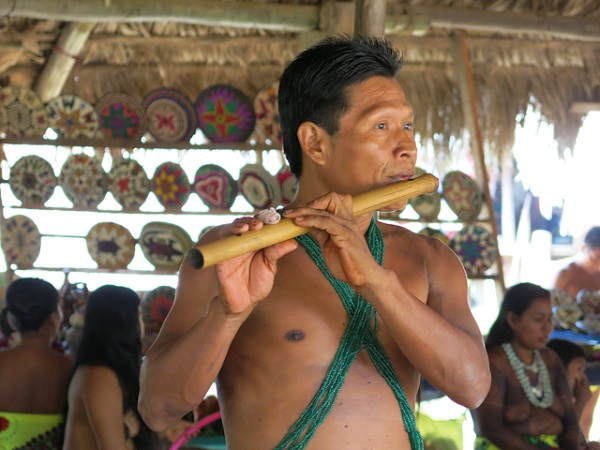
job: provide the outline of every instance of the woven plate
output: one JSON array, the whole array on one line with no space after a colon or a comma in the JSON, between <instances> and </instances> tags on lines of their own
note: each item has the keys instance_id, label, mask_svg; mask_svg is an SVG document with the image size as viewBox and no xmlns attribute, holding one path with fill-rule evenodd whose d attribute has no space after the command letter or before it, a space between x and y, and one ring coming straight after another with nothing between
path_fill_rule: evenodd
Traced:
<instances>
[{"instance_id":1,"label":"woven plate","mask_svg":"<svg viewBox=\"0 0 600 450\"><path fill-rule=\"evenodd\" d=\"M94 106L99 115L99 128L106 137L116 139L131 139L135 140L140 139L146 130L145 112L140 103L133 96L122 93L110 93L100 97Z\"/></svg>"},{"instance_id":2,"label":"woven plate","mask_svg":"<svg viewBox=\"0 0 600 450\"><path fill-rule=\"evenodd\" d=\"M188 251L194 245L188 233L182 228L174 224L163 222L150 222L143 227L138 241L147 260L158 269L171 271L178 270Z\"/></svg>"},{"instance_id":3,"label":"woven plate","mask_svg":"<svg viewBox=\"0 0 600 450\"><path fill-rule=\"evenodd\" d=\"M157 167L151 181L151 190L156 196L159 202L167 211L179 211L188 199L191 191L191 187L187 175L180 165L172 162L165 162Z\"/></svg>"},{"instance_id":4,"label":"woven plate","mask_svg":"<svg viewBox=\"0 0 600 450\"><path fill-rule=\"evenodd\" d=\"M296 193L297 189L297 181L296 177L292 174L290 168L287 166L283 166L278 172L275 176L280 186L282 199L280 203L284 206L288 205L293 199Z\"/></svg>"},{"instance_id":5,"label":"woven plate","mask_svg":"<svg viewBox=\"0 0 600 450\"><path fill-rule=\"evenodd\" d=\"M119 158L113 161L113 165L108 176L108 183L109 189L115 198L117 202L123 206L124 210L137 211L146 200L150 191L150 181L142 167L137 161L127 158Z\"/></svg>"},{"instance_id":6,"label":"woven plate","mask_svg":"<svg viewBox=\"0 0 600 450\"><path fill-rule=\"evenodd\" d=\"M258 164L249 164L242 167L238 181L239 190L248 203L256 209L262 210L271 207L275 207L281 204L282 197L281 194L281 188L276 178L272 175L262 166Z\"/></svg>"},{"instance_id":7,"label":"woven plate","mask_svg":"<svg viewBox=\"0 0 600 450\"><path fill-rule=\"evenodd\" d=\"M28 88L19 86L10 86L0 89L0 105L5 111L3 124L8 137L42 137L45 133L48 127L48 122L45 108L42 102L34 91ZM3 119L0 116L0 123Z\"/></svg>"},{"instance_id":8,"label":"woven plate","mask_svg":"<svg viewBox=\"0 0 600 450\"><path fill-rule=\"evenodd\" d=\"M73 202L74 207L85 209L94 209L104 198L108 190L108 177L98 160L83 154L69 156L63 165L59 177L59 183L68 199Z\"/></svg>"},{"instance_id":9,"label":"woven plate","mask_svg":"<svg viewBox=\"0 0 600 450\"><path fill-rule=\"evenodd\" d=\"M278 107L278 95L279 81L274 81L261 88L254 98L253 105L256 116L256 127L264 138L269 140L274 144L279 146L282 142L282 133L280 123L280 119Z\"/></svg>"},{"instance_id":10,"label":"woven plate","mask_svg":"<svg viewBox=\"0 0 600 450\"><path fill-rule=\"evenodd\" d=\"M160 286L147 292L142 296L141 305L142 316L146 331L154 332L158 332L171 308L174 300L176 290L172 287L168 286Z\"/></svg>"},{"instance_id":11,"label":"woven plate","mask_svg":"<svg viewBox=\"0 0 600 450\"><path fill-rule=\"evenodd\" d=\"M200 93L196 100L196 113L199 127L207 138L214 142L245 142L255 129L255 114L252 103L248 97L240 90L232 86L219 84L211 86Z\"/></svg>"},{"instance_id":12,"label":"woven plate","mask_svg":"<svg viewBox=\"0 0 600 450\"><path fill-rule=\"evenodd\" d=\"M146 117L147 129L154 138L162 142L176 142L189 141L195 132L197 126L195 113L193 103L182 93L176 89L164 88L159 88L148 93L141 103L146 112Z\"/></svg>"},{"instance_id":13,"label":"woven plate","mask_svg":"<svg viewBox=\"0 0 600 450\"><path fill-rule=\"evenodd\" d=\"M464 173L459 171L453 171L447 173L444 177L442 184L442 188L443 196L451 210L454 212L460 221L476 220L481 210L483 202L483 195L477 183L470 177Z\"/></svg>"},{"instance_id":14,"label":"woven plate","mask_svg":"<svg viewBox=\"0 0 600 450\"><path fill-rule=\"evenodd\" d=\"M30 269L38 257L41 249L41 235L36 225L29 217L22 215L16 215L6 219L2 227L2 236L1 245L7 261L9 265L15 264L20 269Z\"/></svg>"},{"instance_id":15,"label":"woven plate","mask_svg":"<svg viewBox=\"0 0 600 450\"><path fill-rule=\"evenodd\" d=\"M98 264L98 268L114 270L121 269L126 269L128 264L132 261L135 251L135 240L129 231L124 227L118 224L110 222L103 222L95 225L91 228L86 236L86 242L88 251L93 260Z\"/></svg>"},{"instance_id":16,"label":"woven plate","mask_svg":"<svg viewBox=\"0 0 600 450\"><path fill-rule=\"evenodd\" d=\"M238 194L238 189L236 181L229 172L220 166L215 164L207 164L200 167L196 172L193 186L194 190L199 196L203 203L211 209L220 210L229 210L233 204Z\"/></svg>"},{"instance_id":17,"label":"woven plate","mask_svg":"<svg viewBox=\"0 0 600 450\"><path fill-rule=\"evenodd\" d=\"M16 198L21 201L23 206L30 207L41 207L51 197L57 184L57 178L54 173L52 166L44 159L35 155L28 155L20 158L12 167L10 171L9 182L10 187Z\"/></svg>"},{"instance_id":18,"label":"woven plate","mask_svg":"<svg viewBox=\"0 0 600 450\"><path fill-rule=\"evenodd\" d=\"M60 137L69 138L93 138L98 130L99 122L98 114L91 103L81 97L74 95L61 95L49 101L46 106L46 110L49 125Z\"/></svg>"},{"instance_id":19,"label":"woven plate","mask_svg":"<svg viewBox=\"0 0 600 450\"><path fill-rule=\"evenodd\" d=\"M465 225L462 229L455 234L450 241L449 245L458 256L462 263L468 275L473 276L482 275L486 270L490 268L495 261L496 255L496 250L495 241L491 233L481 226L477 225Z\"/></svg>"}]
</instances>

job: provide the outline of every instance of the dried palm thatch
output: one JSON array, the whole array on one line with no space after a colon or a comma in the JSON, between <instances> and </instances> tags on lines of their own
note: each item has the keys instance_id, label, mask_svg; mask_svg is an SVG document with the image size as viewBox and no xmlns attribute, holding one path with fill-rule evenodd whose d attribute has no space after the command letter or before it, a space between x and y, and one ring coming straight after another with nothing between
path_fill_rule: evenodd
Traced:
<instances>
[{"instance_id":1,"label":"dried palm thatch","mask_svg":"<svg viewBox=\"0 0 600 450\"><path fill-rule=\"evenodd\" d=\"M150 91L159 87L177 88L193 100L204 88L216 83L232 83L251 97L264 85L278 78L284 66L293 58L306 42L306 32L257 28L239 28L158 21L154 22L104 22L96 24L62 92L78 94L92 102L107 92L127 92L141 99ZM479 120L490 158L496 158L512 148L516 119L532 101L539 105L542 115L555 125L556 138L561 149L573 146L582 116L568 112L575 101L600 102L600 43L561 39L525 32L505 34L496 31L470 30L467 40L480 111ZM388 36L403 53L405 62L400 78L416 111L416 126L423 142L432 144L440 155L450 155L455 142L464 136L465 124L456 74L461 68L454 55L453 29L431 27L424 36L417 37L401 32ZM5 18L0 21L0 77L4 83L32 86L64 25L58 21ZM456 0L388 0L388 14L407 13L417 7L439 7L477 11L523 13L537 17L598 18L600 28L600 2L595 0ZM331 0L241 0L250 3L271 4L300 3L310 5L322 5Z\"/></svg>"}]
</instances>

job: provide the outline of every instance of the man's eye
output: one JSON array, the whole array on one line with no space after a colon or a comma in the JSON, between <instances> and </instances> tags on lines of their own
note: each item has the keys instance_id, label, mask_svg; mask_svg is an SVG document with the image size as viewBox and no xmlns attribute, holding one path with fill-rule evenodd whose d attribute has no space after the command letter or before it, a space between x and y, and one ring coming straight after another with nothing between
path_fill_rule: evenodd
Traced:
<instances>
[{"instance_id":1,"label":"man's eye","mask_svg":"<svg viewBox=\"0 0 600 450\"><path fill-rule=\"evenodd\" d=\"M411 130L412 132L413 128L413 123L411 122L409 122L403 125L405 126L403 128L406 130Z\"/></svg>"},{"instance_id":2,"label":"man's eye","mask_svg":"<svg viewBox=\"0 0 600 450\"><path fill-rule=\"evenodd\" d=\"M382 123L378 123L376 126L377 129L383 129L387 128L387 124L384 122L380 122Z\"/></svg>"}]
</instances>

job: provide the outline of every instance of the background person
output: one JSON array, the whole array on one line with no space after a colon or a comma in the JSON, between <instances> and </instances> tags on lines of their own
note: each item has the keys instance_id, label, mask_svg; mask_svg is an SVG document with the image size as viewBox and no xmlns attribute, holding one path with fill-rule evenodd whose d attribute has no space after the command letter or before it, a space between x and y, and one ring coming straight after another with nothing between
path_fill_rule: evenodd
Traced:
<instances>
[{"instance_id":1,"label":"background person","mask_svg":"<svg viewBox=\"0 0 600 450\"><path fill-rule=\"evenodd\" d=\"M64 450L124 449L151 450L157 441L154 435L141 420L137 411L137 403L139 392L139 371L142 354L139 296L131 289L118 286L106 285L97 289L89 296L86 306L82 337L76 355L76 369L69 386L68 397L68 411Z\"/></svg>"},{"instance_id":2,"label":"background person","mask_svg":"<svg viewBox=\"0 0 600 450\"><path fill-rule=\"evenodd\" d=\"M480 407L471 411L474 421L476 437L475 448L491 450L503 449L520 450L533 450L541 448L559 448L565 450L578 450L580 442L580 432L565 372L557 355L545 346L553 329L550 291L531 283L521 283L507 289L497 318L490 329L486 340L492 377L491 388L487 397Z\"/></svg>"},{"instance_id":3,"label":"background person","mask_svg":"<svg viewBox=\"0 0 600 450\"><path fill-rule=\"evenodd\" d=\"M5 336L12 340L18 334L14 347L0 351L0 430L0 448L36 448L42 444L48 449L62 449L64 425L64 410L66 406L67 390L73 367L73 360L51 348L57 336L62 318L58 303L58 292L49 282L36 278L23 278L13 281L8 287L6 293L6 305L0 313L0 325Z\"/></svg>"}]
</instances>

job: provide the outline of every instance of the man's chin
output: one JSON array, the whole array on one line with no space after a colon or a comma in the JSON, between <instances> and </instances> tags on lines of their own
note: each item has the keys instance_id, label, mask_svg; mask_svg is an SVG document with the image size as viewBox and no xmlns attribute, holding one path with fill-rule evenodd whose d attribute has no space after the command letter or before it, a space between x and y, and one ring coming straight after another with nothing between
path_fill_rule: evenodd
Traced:
<instances>
[{"instance_id":1,"label":"man's chin","mask_svg":"<svg viewBox=\"0 0 600 450\"><path fill-rule=\"evenodd\" d=\"M381 212L388 213L401 213L406 207L408 203L408 200L404 200L404 201L392 204L380 209L379 211Z\"/></svg>"}]
</instances>

